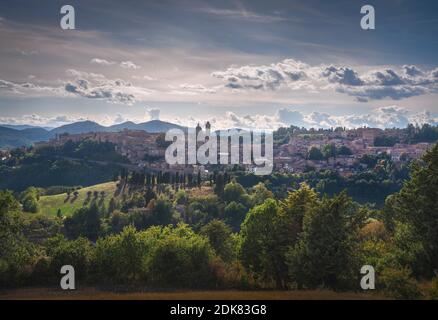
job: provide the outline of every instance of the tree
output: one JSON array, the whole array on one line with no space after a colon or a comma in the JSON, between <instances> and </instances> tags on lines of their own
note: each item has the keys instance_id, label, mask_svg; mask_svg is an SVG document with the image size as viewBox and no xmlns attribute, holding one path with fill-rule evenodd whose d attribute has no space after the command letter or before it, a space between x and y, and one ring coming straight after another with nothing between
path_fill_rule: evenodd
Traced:
<instances>
[{"instance_id":1,"label":"tree","mask_svg":"<svg viewBox=\"0 0 438 320\"><path fill-rule=\"evenodd\" d=\"M307 159L312 160L324 160L324 156L322 152L318 148L313 146L313 148L312 146L308 152Z\"/></svg>"},{"instance_id":2,"label":"tree","mask_svg":"<svg viewBox=\"0 0 438 320\"><path fill-rule=\"evenodd\" d=\"M434 270L438 269L438 195L438 143L433 148L424 155L422 159L423 163L414 165L411 175L411 179L406 181L401 191L387 198L384 211L387 223L394 225L393 221L398 221L411 226L412 230L425 252L416 258L416 266L410 266L416 276L422 275L432 278ZM403 249L408 252L416 250L414 246L409 246Z\"/></svg>"},{"instance_id":3,"label":"tree","mask_svg":"<svg viewBox=\"0 0 438 320\"><path fill-rule=\"evenodd\" d=\"M20 205L11 192L6 190L0 190L0 287L12 286L20 283L28 275L29 265L34 255L34 246L28 242L23 233L23 221L20 212Z\"/></svg>"},{"instance_id":4,"label":"tree","mask_svg":"<svg viewBox=\"0 0 438 320\"><path fill-rule=\"evenodd\" d=\"M215 183L214 190L215 194L219 196L220 197L223 195L224 191L225 182L224 180L224 176L222 173L218 173L215 178Z\"/></svg>"},{"instance_id":5,"label":"tree","mask_svg":"<svg viewBox=\"0 0 438 320\"><path fill-rule=\"evenodd\" d=\"M293 241L297 238L298 234L302 232L303 222L304 217L307 211L313 208L319 204L318 194L305 183L302 183L299 189L288 193L287 197L281 202L282 216L282 225L286 228L285 232L291 237Z\"/></svg>"},{"instance_id":6,"label":"tree","mask_svg":"<svg viewBox=\"0 0 438 320\"><path fill-rule=\"evenodd\" d=\"M147 266L151 283L156 286L160 287L181 288L202 288L214 286L215 280L215 270L213 269L215 256L208 239L196 234L187 225L179 225L175 228L167 227L160 229L157 240L151 248L150 255L148 259ZM155 230L146 230L145 235L149 232Z\"/></svg>"},{"instance_id":7,"label":"tree","mask_svg":"<svg viewBox=\"0 0 438 320\"><path fill-rule=\"evenodd\" d=\"M238 202L233 201L226 205L224 209L224 218L228 225L229 224L235 231L239 230L241 225L245 218L246 214L248 210L247 209L243 204Z\"/></svg>"},{"instance_id":8,"label":"tree","mask_svg":"<svg viewBox=\"0 0 438 320\"><path fill-rule=\"evenodd\" d=\"M144 192L144 197L146 205L150 204L149 203L152 199L156 199L157 197L156 193L151 189L153 188L147 188L145 194Z\"/></svg>"},{"instance_id":9,"label":"tree","mask_svg":"<svg viewBox=\"0 0 438 320\"><path fill-rule=\"evenodd\" d=\"M200 234L205 236L208 238L211 245L215 251L217 255L221 257L223 260L228 262L235 258L235 244L233 240L231 228L222 221L216 219L211 221L206 225L201 228Z\"/></svg>"},{"instance_id":10,"label":"tree","mask_svg":"<svg viewBox=\"0 0 438 320\"><path fill-rule=\"evenodd\" d=\"M276 227L277 249L279 257L278 267L278 277L282 287L285 287L289 281L288 272L288 267L286 263L286 257L288 250L296 244L303 230L303 219L306 214L320 204L318 194L306 184L302 183L299 189L289 192L287 196L280 204L280 209Z\"/></svg>"},{"instance_id":11,"label":"tree","mask_svg":"<svg viewBox=\"0 0 438 320\"><path fill-rule=\"evenodd\" d=\"M323 146L322 152L324 159L335 158L336 156L336 146L333 144L327 144Z\"/></svg>"},{"instance_id":12,"label":"tree","mask_svg":"<svg viewBox=\"0 0 438 320\"><path fill-rule=\"evenodd\" d=\"M348 156L353 154L353 153L350 148L349 148L345 146L340 146L337 150L336 152L338 156L339 155Z\"/></svg>"},{"instance_id":13,"label":"tree","mask_svg":"<svg viewBox=\"0 0 438 320\"><path fill-rule=\"evenodd\" d=\"M64 221L64 225L66 232L69 237L74 239L80 236L84 236L92 241L96 241L100 233L101 229L100 212L99 208L96 203L88 207L83 207L75 211L71 217L67 217Z\"/></svg>"},{"instance_id":14,"label":"tree","mask_svg":"<svg viewBox=\"0 0 438 320\"><path fill-rule=\"evenodd\" d=\"M227 183L224 189L222 199L226 202L228 203L233 201L242 202L243 202L244 205L249 199L247 194L245 190L242 186L242 185L236 182Z\"/></svg>"},{"instance_id":15,"label":"tree","mask_svg":"<svg viewBox=\"0 0 438 320\"><path fill-rule=\"evenodd\" d=\"M346 191L333 198L324 198L319 205L306 212L303 222L303 231L297 244L290 249L286 256L291 280L296 283L299 288L316 288L321 286L335 290L350 289L356 285L357 273L360 268L360 263L358 253L358 239L359 231L364 222L364 212L346 195Z\"/></svg>"},{"instance_id":16,"label":"tree","mask_svg":"<svg viewBox=\"0 0 438 320\"><path fill-rule=\"evenodd\" d=\"M147 252L147 245L132 225L124 228L120 234L108 236L104 238L100 238L96 243L95 254L95 264L98 275L108 282L115 283L134 283L139 280L143 280L146 278L143 267Z\"/></svg>"},{"instance_id":17,"label":"tree","mask_svg":"<svg viewBox=\"0 0 438 320\"><path fill-rule=\"evenodd\" d=\"M113 196L110 200L108 208L108 213L110 214L114 211L118 209L119 209L120 206L116 199Z\"/></svg>"},{"instance_id":18,"label":"tree","mask_svg":"<svg viewBox=\"0 0 438 320\"><path fill-rule=\"evenodd\" d=\"M201 178L201 174L200 170L198 170L197 177L197 184L198 188L201 188L202 179Z\"/></svg>"},{"instance_id":19,"label":"tree","mask_svg":"<svg viewBox=\"0 0 438 320\"><path fill-rule=\"evenodd\" d=\"M217 196L206 196L204 197L199 197L190 199L190 202L187 208L186 213L185 222L189 223L194 230L199 231L201 227L209 222L214 219L220 218L221 210L221 205Z\"/></svg>"},{"instance_id":20,"label":"tree","mask_svg":"<svg viewBox=\"0 0 438 320\"><path fill-rule=\"evenodd\" d=\"M52 274L55 275L59 273L59 271L63 265L72 265L75 269L75 273L79 279L86 279L88 274L91 262L93 249L89 241L85 237L80 237L72 241L67 240L63 235L59 234L54 237L47 240L44 244L47 254L50 258L50 269Z\"/></svg>"},{"instance_id":21,"label":"tree","mask_svg":"<svg viewBox=\"0 0 438 320\"><path fill-rule=\"evenodd\" d=\"M34 213L38 212L39 208L38 202L39 198L39 190L34 187L29 187L20 195L22 206L23 204L23 210L27 212L31 212Z\"/></svg>"},{"instance_id":22,"label":"tree","mask_svg":"<svg viewBox=\"0 0 438 320\"><path fill-rule=\"evenodd\" d=\"M274 196L272 192L267 189L264 183L260 182L252 188L251 200L252 206L260 205L261 204L266 200L270 198L274 198Z\"/></svg>"},{"instance_id":23,"label":"tree","mask_svg":"<svg viewBox=\"0 0 438 320\"><path fill-rule=\"evenodd\" d=\"M381 272L380 279L380 286L384 293L389 297L395 299L410 300L417 299L421 297L421 293L419 289L415 280L411 276L411 271L407 268L396 269L392 268L386 268Z\"/></svg>"},{"instance_id":24,"label":"tree","mask_svg":"<svg viewBox=\"0 0 438 320\"><path fill-rule=\"evenodd\" d=\"M184 190L180 190L176 192L175 197L175 203L178 205L183 205L187 204L188 200L188 196L186 192Z\"/></svg>"},{"instance_id":25,"label":"tree","mask_svg":"<svg viewBox=\"0 0 438 320\"><path fill-rule=\"evenodd\" d=\"M242 225L241 232L242 239L241 246L241 256L243 264L247 269L255 274L260 281L269 284L273 281L278 289L283 288L281 276L281 257L278 250L277 227L277 223L279 216L280 209L276 201L272 199L268 199L262 204L251 209Z\"/></svg>"},{"instance_id":26,"label":"tree","mask_svg":"<svg viewBox=\"0 0 438 320\"><path fill-rule=\"evenodd\" d=\"M172 204L169 200L169 199L163 196L162 196L157 199L152 200L151 202L152 222L153 225L167 225L172 223L173 214L174 212Z\"/></svg>"}]
</instances>

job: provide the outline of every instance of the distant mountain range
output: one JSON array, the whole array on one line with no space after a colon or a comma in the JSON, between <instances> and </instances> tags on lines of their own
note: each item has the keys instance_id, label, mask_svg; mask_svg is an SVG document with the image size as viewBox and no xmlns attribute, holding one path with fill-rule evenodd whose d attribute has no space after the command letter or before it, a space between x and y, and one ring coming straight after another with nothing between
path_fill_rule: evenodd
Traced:
<instances>
[{"instance_id":1,"label":"distant mountain range","mask_svg":"<svg viewBox=\"0 0 438 320\"><path fill-rule=\"evenodd\" d=\"M158 120L153 120L146 122L137 124L133 122L129 121L107 127L92 121L85 121L77 122L61 126L54 129L37 127L25 125L4 125L0 124L0 148L12 148L31 145L35 142L42 141L46 141L54 137L58 134L67 133L72 134L76 134L92 132L117 132L125 130L123 129L134 130L141 130L153 133L165 132L170 129L180 129L184 130L185 128L176 124Z\"/></svg>"},{"instance_id":2,"label":"distant mountain range","mask_svg":"<svg viewBox=\"0 0 438 320\"><path fill-rule=\"evenodd\" d=\"M20 130L36 128L42 128L49 131L53 129L53 127L45 127L29 125L18 125L4 124L0 124L1 127L3 127Z\"/></svg>"}]
</instances>

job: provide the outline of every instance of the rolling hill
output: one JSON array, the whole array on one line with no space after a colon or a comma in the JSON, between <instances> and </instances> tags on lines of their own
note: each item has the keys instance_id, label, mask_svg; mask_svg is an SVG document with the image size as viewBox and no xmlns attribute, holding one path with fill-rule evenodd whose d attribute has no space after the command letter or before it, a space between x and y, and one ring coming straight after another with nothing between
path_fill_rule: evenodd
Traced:
<instances>
[{"instance_id":1,"label":"rolling hill","mask_svg":"<svg viewBox=\"0 0 438 320\"><path fill-rule=\"evenodd\" d=\"M157 120L150 121L136 124L136 123L130 121L106 127L92 121L81 121L65 125L49 130L42 128L23 125L13 128L0 125L0 148L14 148L24 146L29 146L38 141L46 141L54 137L58 134L67 133L72 134L76 134L92 132L118 132L126 129L131 130L141 130L153 133L165 132L170 129L174 128L184 130L184 127L168 122Z\"/></svg>"},{"instance_id":2,"label":"rolling hill","mask_svg":"<svg viewBox=\"0 0 438 320\"><path fill-rule=\"evenodd\" d=\"M68 133L71 134L77 134L91 132L101 132L108 131L106 127L102 126L95 122L91 121L79 121L81 122L77 122L61 126L57 128L51 130L51 133L56 134Z\"/></svg>"},{"instance_id":3,"label":"rolling hill","mask_svg":"<svg viewBox=\"0 0 438 320\"><path fill-rule=\"evenodd\" d=\"M39 213L53 216L57 214L58 209L60 209L63 216L69 216L76 210L80 208L84 205L89 205L92 201L103 201L106 206L108 206L109 201L113 196L116 189L116 182L108 182L83 188L78 190L78 196L74 197L73 193L69 196L65 193L55 195L41 196L39 202ZM96 190L99 194L95 200L93 194ZM102 191L106 192L103 200L102 199L100 193ZM91 196L89 199L87 193L91 191Z\"/></svg>"},{"instance_id":4,"label":"rolling hill","mask_svg":"<svg viewBox=\"0 0 438 320\"><path fill-rule=\"evenodd\" d=\"M4 127L19 130L21 130L35 128L42 128L49 131L53 129L53 127L43 127L31 125L22 125L4 124L0 124L0 127Z\"/></svg>"},{"instance_id":5,"label":"rolling hill","mask_svg":"<svg viewBox=\"0 0 438 320\"><path fill-rule=\"evenodd\" d=\"M131 130L141 130L146 131L151 133L155 133L164 132L170 129L174 128L185 129L178 125L171 123L158 120L153 120L146 122L137 124L130 121L106 127L98 124L97 122L87 121L77 122L59 127L49 131L56 134L65 133L74 134L92 132L115 132L122 131L126 129Z\"/></svg>"},{"instance_id":6,"label":"rolling hill","mask_svg":"<svg viewBox=\"0 0 438 320\"><path fill-rule=\"evenodd\" d=\"M30 128L19 130L0 126L0 148L13 148L32 145L35 142L40 141L44 141L49 139L53 136L51 132L46 130L42 128Z\"/></svg>"}]
</instances>

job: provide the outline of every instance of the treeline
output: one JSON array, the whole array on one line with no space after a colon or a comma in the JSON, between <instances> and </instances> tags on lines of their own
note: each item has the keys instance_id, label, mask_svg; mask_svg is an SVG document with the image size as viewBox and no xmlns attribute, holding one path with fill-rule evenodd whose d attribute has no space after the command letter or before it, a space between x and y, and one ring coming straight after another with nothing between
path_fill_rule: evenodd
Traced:
<instances>
[{"instance_id":1,"label":"treeline","mask_svg":"<svg viewBox=\"0 0 438 320\"><path fill-rule=\"evenodd\" d=\"M76 142L69 140L61 146L52 146L42 147L35 151L38 154L45 156L61 156L84 159L99 161L117 162L124 163L129 162L127 159L116 151L116 145L110 142L103 142L86 139Z\"/></svg>"},{"instance_id":2,"label":"treeline","mask_svg":"<svg viewBox=\"0 0 438 320\"><path fill-rule=\"evenodd\" d=\"M425 123L427 124L418 125L410 124L405 128L393 128L384 130L382 135L377 137L374 142L376 146L383 146L387 147L395 145L397 143L401 143L414 144L422 142L427 142L432 143L438 141L438 125L432 125ZM345 127L341 127L325 129L321 128L316 129L312 128L308 129L303 127L292 126L288 127L282 127L273 132L274 144L279 145L287 143L292 135L300 135L307 136L310 138L313 136L334 133L341 133L347 130Z\"/></svg>"},{"instance_id":3,"label":"treeline","mask_svg":"<svg viewBox=\"0 0 438 320\"><path fill-rule=\"evenodd\" d=\"M327 160L331 158L335 158L339 156L347 156L352 155L352 152L348 147L344 146L337 147L333 144L328 144L326 145L325 145L320 149L314 146L310 148L307 155L307 159L312 160Z\"/></svg>"},{"instance_id":4,"label":"treeline","mask_svg":"<svg viewBox=\"0 0 438 320\"><path fill-rule=\"evenodd\" d=\"M293 174L280 174L274 173L267 177L250 174L241 174L235 175L237 181L245 187L249 187L260 182L264 182L267 188L273 192L276 197L282 198L286 196L288 190L292 188L298 188L301 182L305 182L322 194L326 194L332 196L339 193L343 190L356 201L363 204L369 203L373 203L380 207L384 204L386 197L400 190L405 180L409 178L410 164L403 164L396 166L392 161L389 155L383 153L377 156L371 155L364 155L360 160L358 166L365 166L359 172L347 177L341 175L335 170L323 170L319 171L309 170L305 173Z\"/></svg>"},{"instance_id":5,"label":"treeline","mask_svg":"<svg viewBox=\"0 0 438 320\"><path fill-rule=\"evenodd\" d=\"M406 132L406 137L404 141L411 144L415 143L424 142L436 142L438 139L438 126L434 126L429 124L424 124L421 126L415 126L411 124L407 127Z\"/></svg>"}]
</instances>

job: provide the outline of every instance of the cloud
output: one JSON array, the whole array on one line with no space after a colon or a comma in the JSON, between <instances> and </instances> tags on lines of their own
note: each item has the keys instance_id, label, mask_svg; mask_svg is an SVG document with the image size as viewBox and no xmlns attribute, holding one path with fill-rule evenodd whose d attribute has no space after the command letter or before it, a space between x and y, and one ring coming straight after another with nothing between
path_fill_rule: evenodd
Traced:
<instances>
[{"instance_id":1,"label":"cloud","mask_svg":"<svg viewBox=\"0 0 438 320\"><path fill-rule=\"evenodd\" d=\"M58 87L43 86L30 82L17 82L0 79L0 91L10 92L16 94L23 94L31 92L36 93L50 93L54 95L62 95L62 89Z\"/></svg>"},{"instance_id":2,"label":"cloud","mask_svg":"<svg viewBox=\"0 0 438 320\"><path fill-rule=\"evenodd\" d=\"M137 70L135 69L139 69L142 68L134 63L135 62L130 61L124 61L120 62L120 67L127 69L132 69Z\"/></svg>"},{"instance_id":3,"label":"cloud","mask_svg":"<svg viewBox=\"0 0 438 320\"><path fill-rule=\"evenodd\" d=\"M79 117L73 117L64 115L60 115L49 117L43 116L36 114L32 114L28 115L24 115L19 117L0 117L0 124L19 125L27 125L40 126L55 127L69 123L77 121L82 121L86 119Z\"/></svg>"},{"instance_id":4,"label":"cloud","mask_svg":"<svg viewBox=\"0 0 438 320\"><path fill-rule=\"evenodd\" d=\"M30 56L39 54L39 51L37 50L28 50L16 49L16 51L20 54L24 56Z\"/></svg>"},{"instance_id":5,"label":"cloud","mask_svg":"<svg viewBox=\"0 0 438 320\"><path fill-rule=\"evenodd\" d=\"M4 92L13 94L22 95L26 94L28 96L34 95L57 96L61 97L70 96L78 96L91 99L100 99L112 103L131 105L137 101L143 101L154 92L154 90L142 87L136 86L129 82L121 79L109 79L102 74L86 72L73 69L67 69L66 74L70 79L64 80L60 80L54 85L41 85L37 83L34 75L27 78L35 82L17 82L0 79L0 92Z\"/></svg>"},{"instance_id":6,"label":"cloud","mask_svg":"<svg viewBox=\"0 0 438 320\"><path fill-rule=\"evenodd\" d=\"M108 79L104 76L100 74L90 73L70 69L66 71L68 75L72 76L76 79L66 82L64 88L67 93L74 95L92 99L102 99L112 103L131 105L135 102L142 99L146 96L150 95L153 91L148 89L134 86L129 82L119 79Z\"/></svg>"},{"instance_id":7,"label":"cloud","mask_svg":"<svg viewBox=\"0 0 438 320\"><path fill-rule=\"evenodd\" d=\"M340 93L345 93L351 96L356 97L357 101L362 102L366 102L371 99L372 100L379 100L388 98L394 100L399 100L410 97L423 95L428 93L432 93L427 88L419 86L418 87L414 86L405 85L403 86L377 86L349 87L339 87L335 90ZM435 91L436 89L432 90Z\"/></svg>"},{"instance_id":8,"label":"cloud","mask_svg":"<svg viewBox=\"0 0 438 320\"><path fill-rule=\"evenodd\" d=\"M349 66L320 65L314 66L292 59L287 59L282 62L268 65L251 65L236 67L231 67L223 71L216 71L212 73L212 77L220 79L224 82L223 87L236 91L247 90L263 90L268 91L283 90L287 91L304 90L311 92L326 90L330 90L355 97L358 101L363 102L370 100L378 100L387 99L398 100L410 97L434 93L438 93L438 68L428 71L424 71L414 65L365 71L360 72Z\"/></svg>"},{"instance_id":9,"label":"cloud","mask_svg":"<svg viewBox=\"0 0 438 320\"><path fill-rule=\"evenodd\" d=\"M339 125L338 119L334 118L330 115L326 113L316 112L312 112L304 117L304 120L306 124L305 128L306 127L325 128L338 127Z\"/></svg>"},{"instance_id":10,"label":"cloud","mask_svg":"<svg viewBox=\"0 0 438 320\"><path fill-rule=\"evenodd\" d=\"M260 14L243 9L237 10L226 9L212 8L200 8L196 10L211 16L216 17L228 19L238 20L239 22L244 21L260 23L271 23L285 21L286 19L278 15L272 15Z\"/></svg>"},{"instance_id":11,"label":"cloud","mask_svg":"<svg viewBox=\"0 0 438 320\"><path fill-rule=\"evenodd\" d=\"M428 124L434 125L438 125L438 118L434 118L432 117L430 112L428 111L424 111L420 113L418 113L410 117L410 122L417 125Z\"/></svg>"},{"instance_id":12,"label":"cloud","mask_svg":"<svg viewBox=\"0 0 438 320\"><path fill-rule=\"evenodd\" d=\"M146 75L141 76L133 75L132 78L138 80L142 80L153 81L157 80L156 78Z\"/></svg>"},{"instance_id":13,"label":"cloud","mask_svg":"<svg viewBox=\"0 0 438 320\"><path fill-rule=\"evenodd\" d=\"M196 119L192 117L182 120L177 118L176 122L182 125L190 127L196 126L197 123L205 123L208 119L214 129L225 129L234 128L255 129L274 130L280 127L288 127L292 125L300 127L313 128L331 128L342 127L351 128L370 127L383 129L396 127L401 128L405 128L409 123L418 124L428 123L434 125L438 125L438 118L434 119L428 111L411 114L407 109L397 106L384 106L373 110L369 113L356 115L333 115L321 112L314 112L306 114L292 109L286 108L279 109L273 116L256 114L248 115L239 115L230 111L226 112L223 117L212 117L205 119Z\"/></svg>"},{"instance_id":14,"label":"cloud","mask_svg":"<svg viewBox=\"0 0 438 320\"><path fill-rule=\"evenodd\" d=\"M156 108L148 108L147 107L146 112L150 120L159 120L160 116L160 109Z\"/></svg>"},{"instance_id":15,"label":"cloud","mask_svg":"<svg viewBox=\"0 0 438 320\"><path fill-rule=\"evenodd\" d=\"M343 84L351 86L358 86L363 85L364 82L360 79L357 72L352 69L348 67L342 67L330 66L324 69L322 74L332 83L336 83Z\"/></svg>"},{"instance_id":16,"label":"cloud","mask_svg":"<svg viewBox=\"0 0 438 320\"><path fill-rule=\"evenodd\" d=\"M211 94L216 92L217 91L213 88L209 88L203 85L199 84L182 84L177 87L171 86L171 88L174 88L168 93L172 94L185 95L197 95L203 93L209 93Z\"/></svg>"},{"instance_id":17,"label":"cloud","mask_svg":"<svg viewBox=\"0 0 438 320\"><path fill-rule=\"evenodd\" d=\"M297 82L301 82L305 84L308 78L306 71L310 70L310 66L299 61L288 59L280 63L268 65L256 66L231 67L224 71L217 71L212 73L212 76L216 78L222 79L226 82L225 87L236 89L276 90L280 87L285 86Z\"/></svg>"},{"instance_id":18,"label":"cloud","mask_svg":"<svg viewBox=\"0 0 438 320\"><path fill-rule=\"evenodd\" d=\"M119 124L125 122L126 120L121 114L117 114L117 115L113 122L115 123L113 124Z\"/></svg>"},{"instance_id":19,"label":"cloud","mask_svg":"<svg viewBox=\"0 0 438 320\"><path fill-rule=\"evenodd\" d=\"M412 77L421 76L424 74L423 71L418 68L414 65L404 65L403 67L404 73L408 76Z\"/></svg>"},{"instance_id":20,"label":"cloud","mask_svg":"<svg viewBox=\"0 0 438 320\"><path fill-rule=\"evenodd\" d=\"M90 63L95 64L106 66L112 65L116 63L116 62L98 58L94 58L90 60Z\"/></svg>"},{"instance_id":21,"label":"cloud","mask_svg":"<svg viewBox=\"0 0 438 320\"><path fill-rule=\"evenodd\" d=\"M398 128L405 128L409 123L418 124L428 123L433 125L437 124L436 120L431 117L430 113L426 111L422 113L410 114L408 110L405 108L397 106L385 106L374 109L371 113L358 115L333 116L326 113L322 113L314 112L305 116L305 121L308 125L306 126L326 128L336 127L359 128L357 127L389 128L397 127Z\"/></svg>"},{"instance_id":22,"label":"cloud","mask_svg":"<svg viewBox=\"0 0 438 320\"><path fill-rule=\"evenodd\" d=\"M118 61L109 60L98 58L94 58L90 60L90 64L95 64L104 66L108 66L118 64L121 68L128 69L136 70L141 68L142 67L138 65L133 62L128 60L126 61L116 62ZM144 75L143 79L146 79L153 80L153 78L150 78Z\"/></svg>"},{"instance_id":23,"label":"cloud","mask_svg":"<svg viewBox=\"0 0 438 320\"><path fill-rule=\"evenodd\" d=\"M291 125L300 126L305 126L306 124L304 121L304 117L302 113L298 111L292 110L286 108L282 108L277 111L276 115L276 119L280 122L286 125L290 126Z\"/></svg>"},{"instance_id":24,"label":"cloud","mask_svg":"<svg viewBox=\"0 0 438 320\"><path fill-rule=\"evenodd\" d=\"M203 124L207 121L211 122L213 130L234 128L253 129L274 130L280 127L288 127L292 125L300 127L312 128L326 128L345 127L349 128L370 127L383 129L396 127L401 128L405 128L409 123L421 125L427 123L433 125L438 125L438 118L434 118L429 111L425 111L418 113L411 113L405 108L397 106L384 106L373 110L369 113L354 115L333 115L321 112L314 112L306 114L292 109L286 108L279 109L274 115L250 114L252 115L239 115L234 112L230 111L225 112L223 116L217 117L210 117L202 119L189 116L183 119L179 118L167 120L169 121L190 127L195 127L197 123ZM18 117L0 117L0 123L5 124L25 124L30 125L54 127L78 121L90 120L98 122L104 125L109 125L121 123L128 120L122 115L118 114L114 117L107 115L100 115L97 117L77 117L69 115L60 115L47 117L35 114L31 114ZM160 120L160 109L156 108L145 108L149 120Z\"/></svg>"},{"instance_id":25,"label":"cloud","mask_svg":"<svg viewBox=\"0 0 438 320\"><path fill-rule=\"evenodd\" d=\"M97 116L90 116L84 117L80 116L66 115L44 116L36 114L31 114L15 117L0 117L0 124L17 125L28 125L46 127L58 127L62 125L73 123L75 122L88 120L97 122L102 125L107 126L122 123L128 121L123 115L117 114L115 117L104 114Z\"/></svg>"}]
</instances>

